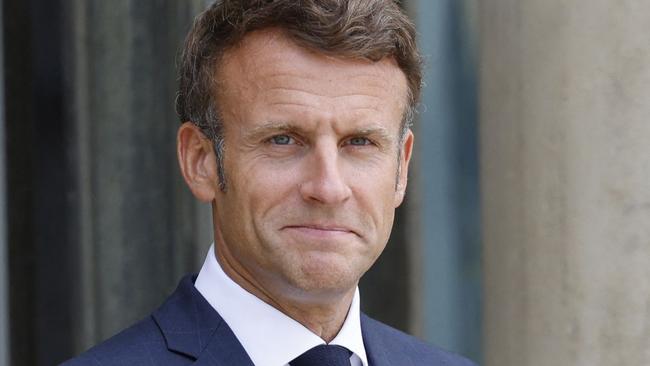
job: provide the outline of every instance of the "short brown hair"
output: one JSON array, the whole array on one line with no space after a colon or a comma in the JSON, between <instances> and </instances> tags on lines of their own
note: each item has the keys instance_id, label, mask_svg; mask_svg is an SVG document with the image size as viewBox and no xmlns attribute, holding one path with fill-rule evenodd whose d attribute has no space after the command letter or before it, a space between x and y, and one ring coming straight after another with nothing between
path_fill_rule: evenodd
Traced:
<instances>
[{"instance_id":1,"label":"short brown hair","mask_svg":"<svg viewBox=\"0 0 650 366\"><path fill-rule=\"evenodd\" d=\"M180 83L176 106L181 122L193 121L215 143L221 189L226 188L222 169L223 149L222 123L219 116L215 89L215 78L221 57L229 49L237 44L250 32L273 27L282 28L294 42L304 47L338 57L362 58L378 61L386 57L393 57L406 77L408 85L408 103L402 123L403 135L410 125L420 94L422 76L420 55L415 42L415 27L399 6L396 0L219 0L197 17L185 42L180 63Z\"/></svg>"}]
</instances>

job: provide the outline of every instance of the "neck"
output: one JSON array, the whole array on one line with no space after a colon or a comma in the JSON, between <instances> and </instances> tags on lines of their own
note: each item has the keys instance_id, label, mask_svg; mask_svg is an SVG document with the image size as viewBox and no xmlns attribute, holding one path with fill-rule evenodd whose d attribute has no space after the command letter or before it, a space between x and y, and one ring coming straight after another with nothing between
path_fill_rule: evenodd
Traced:
<instances>
[{"instance_id":1,"label":"neck","mask_svg":"<svg viewBox=\"0 0 650 366\"><path fill-rule=\"evenodd\" d=\"M354 295L354 289L334 301L330 301L326 303L310 303L291 301L284 301L280 299L273 300L272 298L262 299L293 319L300 323L317 335L327 343L331 342L340 331L347 317Z\"/></svg>"},{"instance_id":2,"label":"neck","mask_svg":"<svg viewBox=\"0 0 650 366\"><path fill-rule=\"evenodd\" d=\"M341 292L322 294L317 295L300 290L286 291L270 291L251 275L231 261L218 250L214 250L216 257L223 271L236 283L247 291L291 318L300 323L322 339L327 343L331 342L339 332L345 321L357 287ZM292 295L282 296L283 292Z\"/></svg>"}]
</instances>

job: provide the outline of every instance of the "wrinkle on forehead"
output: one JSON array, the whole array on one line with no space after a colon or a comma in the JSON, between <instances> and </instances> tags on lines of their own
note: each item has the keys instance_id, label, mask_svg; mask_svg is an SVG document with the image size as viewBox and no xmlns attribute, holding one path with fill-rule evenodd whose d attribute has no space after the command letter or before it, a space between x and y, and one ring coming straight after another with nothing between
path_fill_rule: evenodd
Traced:
<instances>
[{"instance_id":1,"label":"wrinkle on forehead","mask_svg":"<svg viewBox=\"0 0 650 366\"><path fill-rule=\"evenodd\" d=\"M335 98L351 95L337 86L352 81L375 94L386 90L387 84L390 90L403 96L401 107L405 107L407 102L407 84L406 77L393 58L386 58L375 62L364 59L341 58L327 55L301 47L295 43L279 29L267 29L249 33L239 45L226 52L221 62L219 80L224 81L227 74L234 72L244 76L237 85L222 85L218 92L231 94L238 91L232 89L251 89L266 90L274 88L274 85L302 85L302 90L313 94ZM295 67L297 63L307 63L318 66L329 66L336 69L338 73L329 73L325 75L315 75L310 68ZM309 81L316 77L322 79L326 77L332 87L325 95L322 90L310 89ZM355 65L362 66L354 68L337 66ZM289 50L289 52L273 52L279 49Z\"/></svg>"},{"instance_id":2,"label":"wrinkle on forehead","mask_svg":"<svg viewBox=\"0 0 650 366\"><path fill-rule=\"evenodd\" d=\"M364 93L343 93L339 95L325 95L316 90L311 90L304 88L297 87L293 88L283 87L274 87L263 90L259 95L268 105L279 106L297 106L306 108L310 108L314 107L332 110L336 109L338 100L344 100L347 112L359 112L364 110L381 112L382 105L386 103L384 99L372 94Z\"/></svg>"}]
</instances>

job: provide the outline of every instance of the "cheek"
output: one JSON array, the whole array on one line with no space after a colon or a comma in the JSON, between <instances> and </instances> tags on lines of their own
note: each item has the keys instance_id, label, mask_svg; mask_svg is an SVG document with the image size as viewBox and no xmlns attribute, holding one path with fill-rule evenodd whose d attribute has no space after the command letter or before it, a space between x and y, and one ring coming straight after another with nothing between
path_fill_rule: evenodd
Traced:
<instances>
[{"instance_id":1,"label":"cheek","mask_svg":"<svg viewBox=\"0 0 650 366\"><path fill-rule=\"evenodd\" d=\"M233 204L241 207L232 207L235 209L241 209L246 208L250 209L252 216L263 214L286 201L297 184L297 178L293 169L287 169L287 167L278 167L271 164L255 163L249 164L240 164L241 168L236 171L229 187L232 191L234 197Z\"/></svg>"},{"instance_id":2,"label":"cheek","mask_svg":"<svg viewBox=\"0 0 650 366\"><path fill-rule=\"evenodd\" d=\"M395 193L396 175L390 173L394 170L392 166L386 166L380 170L366 171L364 175L356 171L354 179L355 183L354 186L355 198L362 211L371 216L377 227L378 235L385 235L390 232L394 216L395 204Z\"/></svg>"}]
</instances>

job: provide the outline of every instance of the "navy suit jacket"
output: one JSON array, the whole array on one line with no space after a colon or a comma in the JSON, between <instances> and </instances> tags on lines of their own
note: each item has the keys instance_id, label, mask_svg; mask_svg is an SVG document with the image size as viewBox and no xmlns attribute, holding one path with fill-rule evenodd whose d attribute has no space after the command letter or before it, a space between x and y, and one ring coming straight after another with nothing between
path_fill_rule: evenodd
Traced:
<instances>
[{"instance_id":1,"label":"navy suit jacket","mask_svg":"<svg viewBox=\"0 0 650 366\"><path fill-rule=\"evenodd\" d=\"M177 366L187 365L202 366L254 366L247 354L227 324L195 288L193 284L194 277L186 276L165 303L149 317L77 357L62 364L62 366L158 366L162 365ZM361 314L362 335L370 366L413 366L417 365L438 366L473 366L473 363L461 357L435 348L422 342L417 339Z\"/></svg>"}]
</instances>

